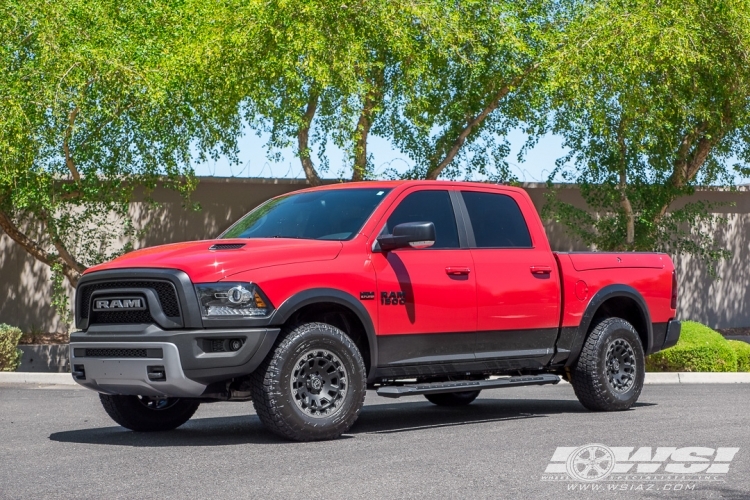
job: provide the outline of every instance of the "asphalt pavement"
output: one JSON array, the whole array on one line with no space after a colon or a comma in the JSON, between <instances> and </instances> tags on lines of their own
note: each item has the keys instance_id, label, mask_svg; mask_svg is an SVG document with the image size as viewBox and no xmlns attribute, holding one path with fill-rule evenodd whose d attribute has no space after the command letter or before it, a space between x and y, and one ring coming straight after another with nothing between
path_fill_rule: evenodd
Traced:
<instances>
[{"instance_id":1,"label":"asphalt pavement","mask_svg":"<svg viewBox=\"0 0 750 500\"><path fill-rule=\"evenodd\" d=\"M358 421L348 434L335 442L295 443L283 441L266 432L249 403L218 403L202 405L193 419L181 428L167 433L137 434L117 426L106 416L95 393L72 386L0 385L0 498L27 499L84 498L192 499L229 498L361 499L424 498L750 498L750 384L722 385L647 385L635 409L616 413L591 413L578 403L569 384L485 391L475 403L465 408L439 408L417 396L389 401L370 392ZM674 465L676 454L659 464L658 452L649 460L658 467L704 467L712 461L710 453L720 447L740 449L716 470L729 470L719 474L693 474L611 475L594 482L544 472L565 467L559 447L575 448L595 442L616 451L619 466L624 448L636 449L642 458L660 449L694 447L681 455L687 462Z\"/></svg>"}]
</instances>

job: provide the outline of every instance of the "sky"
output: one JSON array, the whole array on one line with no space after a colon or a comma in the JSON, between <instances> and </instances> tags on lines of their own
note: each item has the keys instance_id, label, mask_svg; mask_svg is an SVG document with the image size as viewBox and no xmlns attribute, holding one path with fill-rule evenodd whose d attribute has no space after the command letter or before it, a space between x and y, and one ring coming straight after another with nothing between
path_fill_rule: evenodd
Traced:
<instances>
[{"instance_id":1,"label":"sky","mask_svg":"<svg viewBox=\"0 0 750 500\"><path fill-rule=\"evenodd\" d=\"M301 164L291 148L283 150L283 160L277 163L268 161L264 145L268 137L259 137L253 131L239 140L239 157L241 163L232 165L226 157L194 165L196 174L200 176L233 177L251 178L256 177L304 178ZM526 141L526 136L521 129L512 131L508 137L512 149L508 159L512 169L521 182L544 182L555 165L555 160L565 154L561 138L552 134L542 137L535 147L528 152L523 162L517 162L517 154ZM407 156L394 149L388 140L371 135L367 148L373 154L376 176L388 168L393 168L400 172L405 172L412 164ZM345 167L346 159L343 151L329 145L327 149L330 167L329 171L321 174L322 178L350 178L351 169ZM317 154L313 153L313 161L317 163Z\"/></svg>"}]
</instances>

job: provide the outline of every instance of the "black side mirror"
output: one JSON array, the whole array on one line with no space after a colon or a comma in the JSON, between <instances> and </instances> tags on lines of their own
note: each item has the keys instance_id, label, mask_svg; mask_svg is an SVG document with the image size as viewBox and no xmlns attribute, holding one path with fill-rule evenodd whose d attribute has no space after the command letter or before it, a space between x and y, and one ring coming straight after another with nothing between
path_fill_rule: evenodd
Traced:
<instances>
[{"instance_id":1,"label":"black side mirror","mask_svg":"<svg viewBox=\"0 0 750 500\"><path fill-rule=\"evenodd\" d=\"M435 234L435 225L431 222L410 222L397 225L393 228L393 233L379 236L377 240L381 250L385 252L399 248L411 247L416 248L426 248L434 245L436 239Z\"/></svg>"}]
</instances>

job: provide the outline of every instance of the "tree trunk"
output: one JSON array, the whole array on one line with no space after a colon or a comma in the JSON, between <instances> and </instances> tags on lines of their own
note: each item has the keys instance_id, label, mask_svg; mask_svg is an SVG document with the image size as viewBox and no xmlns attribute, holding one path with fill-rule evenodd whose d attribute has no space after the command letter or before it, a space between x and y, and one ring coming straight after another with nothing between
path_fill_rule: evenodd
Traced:
<instances>
[{"instance_id":1,"label":"tree trunk","mask_svg":"<svg viewBox=\"0 0 750 500\"><path fill-rule=\"evenodd\" d=\"M442 172L454 159L470 134L476 130L481 124L498 106L501 100L539 66L539 62L530 66L522 73L500 88L483 110L475 117L467 119L467 125L461 130L456 138L452 143L450 148L442 158L436 158L433 166L427 172L426 179L431 180L436 180Z\"/></svg>"},{"instance_id":2,"label":"tree trunk","mask_svg":"<svg viewBox=\"0 0 750 500\"><path fill-rule=\"evenodd\" d=\"M303 169L308 182L312 186L317 186L321 185L321 180L311 160L309 144L309 133L311 126L318 104L318 96L316 92L311 92L307 105L302 124L298 131L298 152Z\"/></svg>"},{"instance_id":3,"label":"tree trunk","mask_svg":"<svg viewBox=\"0 0 750 500\"><path fill-rule=\"evenodd\" d=\"M626 174L624 170L621 170L620 175L620 182L619 186L621 198L621 204L626 216L626 244L628 250L632 250L634 242L635 220L634 212L630 201L626 193Z\"/></svg>"},{"instance_id":4,"label":"tree trunk","mask_svg":"<svg viewBox=\"0 0 750 500\"><path fill-rule=\"evenodd\" d=\"M360 181L364 179L367 173L367 143L369 134L373 121L374 110L379 103L382 97L382 89L384 76L383 70L379 70L375 77L370 80L371 87L366 94L364 99L362 111L359 118L356 131L357 137L354 152L354 160L352 177L352 181Z\"/></svg>"},{"instance_id":5,"label":"tree trunk","mask_svg":"<svg viewBox=\"0 0 750 500\"><path fill-rule=\"evenodd\" d=\"M621 204L626 216L626 246L628 250L632 250L634 242L635 222L634 212L630 201L627 195L627 147L624 136L625 119L621 119L618 128L618 144L620 156L619 161L619 169L620 167L618 190L619 188L621 199Z\"/></svg>"},{"instance_id":6,"label":"tree trunk","mask_svg":"<svg viewBox=\"0 0 750 500\"><path fill-rule=\"evenodd\" d=\"M60 256L50 255L35 241L22 232L13 222L9 215L3 211L0 211L0 228L12 239L23 248L26 252L37 260L50 267L55 264L60 264L63 275L67 278L70 284L75 287L80 279L83 269L79 270L72 267ZM81 267L80 264L76 265Z\"/></svg>"}]
</instances>

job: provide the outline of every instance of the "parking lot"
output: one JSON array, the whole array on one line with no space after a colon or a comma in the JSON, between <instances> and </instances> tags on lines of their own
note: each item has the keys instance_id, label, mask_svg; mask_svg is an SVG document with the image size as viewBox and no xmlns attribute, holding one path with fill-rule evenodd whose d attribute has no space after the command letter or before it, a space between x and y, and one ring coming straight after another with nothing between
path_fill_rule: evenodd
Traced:
<instances>
[{"instance_id":1,"label":"parking lot","mask_svg":"<svg viewBox=\"0 0 750 500\"><path fill-rule=\"evenodd\" d=\"M647 385L634 410L618 413L589 413L578 403L569 384L554 386L485 391L475 403L465 408L437 408L418 396L391 401L369 392L364 410L351 432L335 442L287 443L266 432L248 403L203 404L192 421L176 431L158 434L135 434L114 425L105 414L95 393L74 387L0 386L0 498L9 498L439 498L750 498L750 385ZM714 481L690 482L648 481L595 482L596 492L583 482L541 480L557 447L575 447L597 442L612 447L740 447L726 474Z\"/></svg>"}]
</instances>

